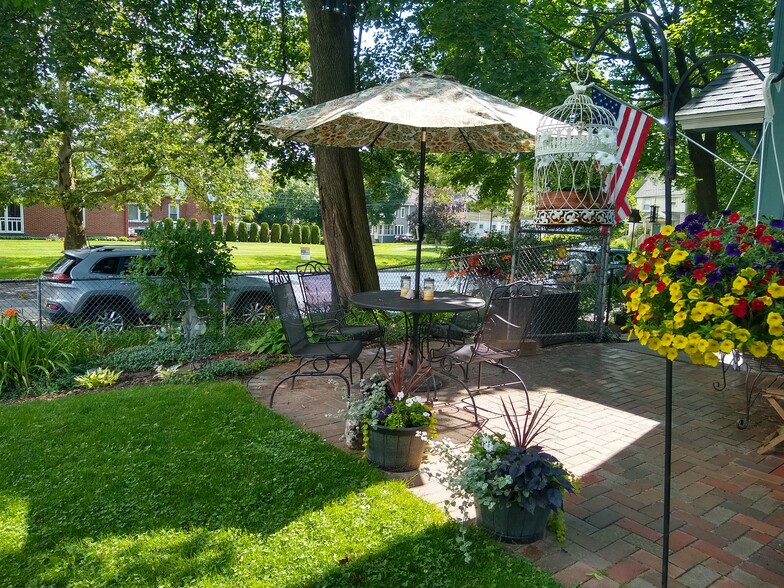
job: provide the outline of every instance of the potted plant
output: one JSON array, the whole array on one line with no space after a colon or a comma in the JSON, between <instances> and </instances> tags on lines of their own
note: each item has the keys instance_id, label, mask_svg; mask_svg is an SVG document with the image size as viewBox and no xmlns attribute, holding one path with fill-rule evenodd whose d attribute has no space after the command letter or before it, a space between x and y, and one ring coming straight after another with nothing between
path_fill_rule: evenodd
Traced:
<instances>
[{"instance_id":1,"label":"potted plant","mask_svg":"<svg viewBox=\"0 0 784 588\"><path fill-rule=\"evenodd\" d=\"M398 353L389 370L385 366L381 374L375 374L360 381L360 395L355 398L347 398L347 440L353 435L349 431L352 427L362 431L362 445L366 459L386 471L411 471L420 467L428 439L436 435L436 422L432 407L426 404L424 399L414 393L424 383L430 372L430 367L425 363L413 364L409 363L410 347L404 353Z\"/></svg>"},{"instance_id":2,"label":"potted plant","mask_svg":"<svg viewBox=\"0 0 784 588\"><path fill-rule=\"evenodd\" d=\"M505 542L529 543L542 538L548 519L559 540L564 540L563 496L578 491L575 477L551 454L534 442L546 429L549 418L545 418L549 407L545 407L545 399L532 414L525 413L522 423L510 398L508 404L502 400L504 417L511 436L509 441L504 434L480 431L472 437L467 451L461 451L448 441L436 443L433 451L445 464L445 470L434 470L429 472L451 492L448 505L457 507L461 512L461 521L466 522L468 509L473 502L476 509L476 523ZM460 541L468 558L464 530Z\"/></svg>"},{"instance_id":3,"label":"potted plant","mask_svg":"<svg viewBox=\"0 0 784 588\"><path fill-rule=\"evenodd\" d=\"M711 220L700 214L689 215L677 226L664 226L660 233L647 238L629 257L632 269L630 286L625 290L626 306L633 316L632 323L626 327L643 344L674 361L683 351L694 364L718 365L720 353L730 353L737 349L749 359L781 361L784 355L784 220L768 220L760 222L736 212L725 211L720 218Z\"/></svg>"}]
</instances>

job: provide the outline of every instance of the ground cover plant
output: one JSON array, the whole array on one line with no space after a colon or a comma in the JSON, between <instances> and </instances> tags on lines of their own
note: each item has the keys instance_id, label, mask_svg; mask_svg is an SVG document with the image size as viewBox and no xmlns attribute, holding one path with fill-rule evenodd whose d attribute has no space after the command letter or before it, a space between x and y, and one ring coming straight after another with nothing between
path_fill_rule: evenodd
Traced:
<instances>
[{"instance_id":1,"label":"ground cover plant","mask_svg":"<svg viewBox=\"0 0 784 588\"><path fill-rule=\"evenodd\" d=\"M34 278L62 256L63 241L3 239L0 248L0 279L25 278ZM302 262L301 253L301 245L289 243L246 243L234 242L230 244L232 251L232 259L238 271L270 270L279 267L286 269L292 269ZM387 267L413 263L415 256L415 243L385 243L373 245L378 267ZM309 245L311 260L326 262L326 255L323 245ZM434 260L438 258L438 249L430 245L423 245L422 261ZM97 241L90 241L91 245L119 244L117 242Z\"/></svg>"},{"instance_id":2,"label":"ground cover plant","mask_svg":"<svg viewBox=\"0 0 784 588\"><path fill-rule=\"evenodd\" d=\"M411 495L400 482L388 481L368 465L297 428L252 400L237 383L211 383L192 386L141 387L0 406L0 577L7 586L339 586L558 586L554 581L521 558L511 558L497 544L478 532L474 533L475 560L466 566L454 541L454 527L437 508Z\"/></svg>"}]
</instances>

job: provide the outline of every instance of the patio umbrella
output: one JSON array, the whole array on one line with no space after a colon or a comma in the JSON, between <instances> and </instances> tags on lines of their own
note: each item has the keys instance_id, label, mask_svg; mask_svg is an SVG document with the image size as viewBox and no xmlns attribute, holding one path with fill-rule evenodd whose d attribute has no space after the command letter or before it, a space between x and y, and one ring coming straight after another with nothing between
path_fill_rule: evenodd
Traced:
<instances>
[{"instance_id":1,"label":"patio umbrella","mask_svg":"<svg viewBox=\"0 0 784 588\"><path fill-rule=\"evenodd\" d=\"M420 159L416 246L415 294L419 294L420 281L421 247L424 236L422 218L425 160L425 152L467 152L478 151L499 153L531 150L541 114L446 78L426 72L411 76L402 76L396 81L333 100L262 123L262 127L281 139L326 146L352 148L367 146L420 152Z\"/></svg>"}]
</instances>

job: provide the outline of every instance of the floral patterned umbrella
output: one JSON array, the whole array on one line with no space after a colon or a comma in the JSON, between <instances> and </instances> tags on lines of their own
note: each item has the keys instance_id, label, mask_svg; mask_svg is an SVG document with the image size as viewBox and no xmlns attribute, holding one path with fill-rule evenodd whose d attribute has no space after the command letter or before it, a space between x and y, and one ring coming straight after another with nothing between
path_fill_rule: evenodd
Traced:
<instances>
[{"instance_id":1,"label":"floral patterned umbrella","mask_svg":"<svg viewBox=\"0 0 784 588\"><path fill-rule=\"evenodd\" d=\"M424 72L413 76L402 76L396 81L333 100L265 122L260 126L281 139L326 146L353 148L366 146L421 152L420 173L423 177L425 152L515 152L532 150L541 114L478 90L463 85L451 79ZM423 178L420 176L415 291L418 295L422 241L424 232L422 225Z\"/></svg>"}]
</instances>

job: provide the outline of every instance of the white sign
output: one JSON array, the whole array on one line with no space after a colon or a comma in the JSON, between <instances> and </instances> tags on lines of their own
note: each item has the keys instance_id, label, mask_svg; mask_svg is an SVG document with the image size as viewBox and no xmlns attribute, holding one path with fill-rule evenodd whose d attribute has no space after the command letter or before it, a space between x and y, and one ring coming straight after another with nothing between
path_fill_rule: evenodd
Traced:
<instances>
[{"instance_id":1,"label":"white sign","mask_svg":"<svg viewBox=\"0 0 784 588\"><path fill-rule=\"evenodd\" d=\"M311 252L310 247L301 247L301 260L306 260L306 261L311 259Z\"/></svg>"}]
</instances>

